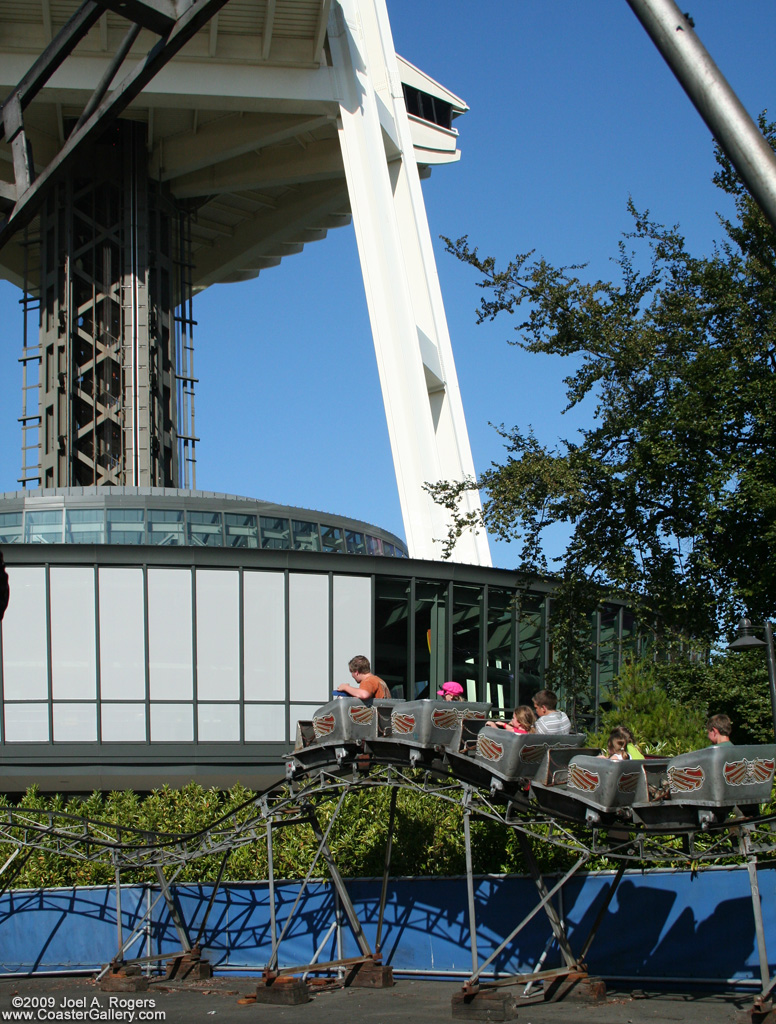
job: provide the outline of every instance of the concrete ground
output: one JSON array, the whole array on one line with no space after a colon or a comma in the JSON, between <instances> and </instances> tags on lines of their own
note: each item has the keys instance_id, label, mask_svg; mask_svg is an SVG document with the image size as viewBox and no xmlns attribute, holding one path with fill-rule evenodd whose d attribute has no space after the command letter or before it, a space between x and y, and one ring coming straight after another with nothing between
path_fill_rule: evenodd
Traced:
<instances>
[{"instance_id":1,"label":"concrete ground","mask_svg":"<svg viewBox=\"0 0 776 1024\"><path fill-rule=\"evenodd\" d=\"M162 981L153 981L146 992L104 992L89 978L44 978L6 978L0 980L0 1020L92 1021L97 1020L130 1022L156 1020L172 1024L254 1024L416 1024L449 1024L463 1018L452 1016L452 996L460 992L460 982L398 979L391 989L337 988L317 991L309 1003L292 1006L267 1005L248 1000L256 994L257 978L223 977L179 986ZM708 990L666 992L648 987L628 990L609 985L605 1002L590 1003L569 999L556 1003L537 1002L518 1006L519 1024L740 1024L751 1021L752 993ZM506 989L517 997L517 988Z\"/></svg>"}]
</instances>

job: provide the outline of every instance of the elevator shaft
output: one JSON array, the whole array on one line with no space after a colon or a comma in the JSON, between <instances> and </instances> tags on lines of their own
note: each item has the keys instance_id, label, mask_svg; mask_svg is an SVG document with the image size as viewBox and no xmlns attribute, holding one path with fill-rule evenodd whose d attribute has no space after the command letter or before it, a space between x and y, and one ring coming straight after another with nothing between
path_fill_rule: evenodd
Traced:
<instances>
[{"instance_id":1,"label":"elevator shaft","mask_svg":"<svg viewBox=\"0 0 776 1024\"><path fill-rule=\"evenodd\" d=\"M145 126L129 121L118 121L47 197L40 219L40 485L46 487L113 485L179 487L179 471L175 308L191 296L181 296L181 240L185 232L185 215L148 175Z\"/></svg>"}]
</instances>

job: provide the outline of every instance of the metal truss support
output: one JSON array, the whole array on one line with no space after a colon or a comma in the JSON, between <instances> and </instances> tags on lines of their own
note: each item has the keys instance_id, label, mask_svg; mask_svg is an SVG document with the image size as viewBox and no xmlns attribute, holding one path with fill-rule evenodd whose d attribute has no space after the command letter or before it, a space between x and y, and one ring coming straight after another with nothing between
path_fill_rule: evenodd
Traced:
<instances>
[{"instance_id":1,"label":"metal truss support","mask_svg":"<svg viewBox=\"0 0 776 1024\"><path fill-rule=\"evenodd\" d=\"M536 915L541 909L545 909L555 894L561 890L566 883L589 860L589 855L584 853L550 891L545 889L545 893L536 905L491 954L472 974L463 987L464 991L469 993L477 991L480 987L478 980L483 972L514 939L519 933ZM572 966L571 964L567 968L540 972L536 974L525 974L501 978L488 984L498 986L522 983L550 978L556 978L568 973ZM552 924L553 914L557 918L554 908L548 914ZM578 968L575 961L573 969ZM553 931L558 936L554 926Z\"/></svg>"},{"instance_id":2,"label":"metal truss support","mask_svg":"<svg viewBox=\"0 0 776 1024\"><path fill-rule=\"evenodd\" d=\"M95 147L90 160L83 167L75 166L70 176L49 194L40 217L41 282L40 349L44 360L40 391L40 480L43 487L110 485L175 486L179 484L174 306L178 300L174 259L181 212L147 176L144 127L123 121Z\"/></svg>"},{"instance_id":3,"label":"metal truss support","mask_svg":"<svg viewBox=\"0 0 776 1024\"><path fill-rule=\"evenodd\" d=\"M327 826L323 831L312 805L305 796L300 799L305 821L310 825L318 843L318 847L280 934L273 938L272 950L264 972L265 978L270 980L285 974L308 973L313 969L320 971L347 966L354 966L376 959L370 948L328 844L329 835L342 809L350 787L344 787ZM317 961L302 965L278 969L279 948L293 920L297 907L321 857L326 864L336 895L349 923L362 954L357 957L324 962Z\"/></svg>"},{"instance_id":4,"label":"metal truss support","mask_svg":"<svg viewBox=\"0 0 776 1024\"><path fill-rule=\"evenodd\" d=\"M472 972L473 976L477 975L478 967L477 931L476 913L473 878L473 864L471 846L470 811L467 805L464 810L464 828L466 871L468 906L470 940L472 963Z\"/></svg>"},{"instance_id":5,"label":"metal truss support","mask_svg":"<svg viewBox=\"0 0 776 1024\"><path fill-rule=\"evenodd\" d=\"M0 870L0 877L8 878L23 856L35 849L80 860L111 864L115 875L118 954L102 973L122 967L177 959L193 952L204 935L230 852L265 838L261 833L266 828L271 910L271 949L264 973L267 987L282 975L343 971L361 965L377 973L381 950L399 788L461 807L465 839L469 927L472 938L473 970L462 991L466 999L481 991L521 984L525 986L524 996L537 982L562 984L585 979L585 959L628 865L643 858L658 863L681 858L685 864L734 859L748 865L762 984L757 1006L769 1009L776 978L770 978L757 873L757 856L772 856L776 846L773 815L737 822L730 818L708 827L698 825L668 833L661 830L659 846L637 843L621 824L606 830L567 829L560 820L535 813L532 806L503 801L488 790L446 775L441 761L431 771L398 765L393 751L389 762L381 763L373 755L369 768L336 764L293 774L242 805L240 815L234 814L198 832L177 837L150 835L144 831L52 810L6 807L0 814L0 842L17 846ZM537 887L538 902L483 963L478 963L471 829L471 816L498 822L516 833ZM375 952L370 947L329 845L331 832L354 790L390 788L390 807ZM334 893L334 917L309 964L279 967L279 950L314 873L322 861L327 865ZM619 866L577 956L568 939L562 912L551 901L562 898L564 886L594 855L615 857ZM318 845L294 903L279 933L277 925L273 837L275 829L303 825L311 826ZM219 872L193 947L171 887L179 871L200 857L222 856ZM543 908L553 933L533 972L481 980L492 964ZM121 869L156 869L160 890L131 934L125 935L121 902ZM164 898L181 941L182 950L170 953L148 955L124 960L125 953L149 927L153 908ZM530 841L547 842L578 856L571 868L549 889L542 878ZM341 926L346 919L359 945L359 956L342 957ZM549 969L543 966L553 943L558 943L565 964ZM319 959L336 930L337 958L323 963ZM325 829L316 814L317 804L327 802L332 809ZM688 839L685 852L667 842L670 836Z\"/></svg>"},{"instance_id":6,"label":"metal truss support","mask_svg":"<svg viewBox=\"0 0 776 1024\"><path fill-rule=\"evenodd\" d=\"M165 895L161 889L152 900L150 886L148 892L148 900L144 914L128 937L124 938L122 925L118 925L119 941L117 953L112 962L104 965L96 977L97 982L116 964L148 964L155 961L159 961L180 955L180 953L152 955L150 951L144 956L131 958L125 961L125 954L132 946L139 937L145 933L150 946L150 927L153 911ZM117 917L120 906L120 884L117 890ZM171 885L181 869L180 865L172 878L167 885Z\"/></svg>"},{"instance_id":7,"label":"metal truss support","mask_svg":"<svg viewBox=\"0 0 776 1024\"><path fill-rule=\"evenodd\" d=\"M224 871L231 853L231 849L227 849L223 855L215 883L213 885L212 892L196 937L193 943L194 947L199 947L205 931L210 914L215 902L216 897L219 891Z\"/></svg>"},{"instance_id":8,"label":"metal truss support","mask_svg":"<svg viewBox=\"0 0 776 1024\"><path fill-rule=\"evenodd\" d=\"M319 843L319 847L325 861L334 887L337 893L342 908L347 918L362 954L367 957L373 957L372 951L366 938L342 877L337 866L328 844L328 830L325 836L311 805L307 811L314 834Z\"/></svg>"},{"instance_id":9,"label":"metal truss support","mask_svg":"<svg viewBox=\"0 0 776 1024\"><path fill-rule=\"evenodd\" d=\"M424 485L442 480L463 481L476 478L473 463L403 93L384 1L334 0L327 30L339 99L339 135L360 258L407 541L412 557L431 559L440 556L449 525L447 512L434 502ZM487 565L492 564L486 534L467 531L457 540L452 557L458 561ZM476 516L481 509L478 492L469 491L463 510Z\"/></svg>"},{"instance_id":10,"label":"metal truss support","mask_svg":"<svg viewBox=\"0 0 776 1024\"><path fill-rule=\"evenodd\" d=\"M22 310L22 353L19 359L22 369L22 408L19 420L21 427L21 473L18 481L25 489L29 486L40 486L41 477L40 458L40 426L41 422L40 407L41 353L39 328L41 303L39 293L35 295L30 285L30 249L33 244L37 246L37 237L34 244L25 228L23 247L24 259ZM37 335L35 342L31 343L33 335Z\"/></svg>"},{"instance_id":11,"label":"metal truss support","mask_svg":"<svg viewBox=\"0 0 776 1024\"><path fill-rule=\"evenodd\" d=\"M773 1008L773 993L776 988L776 975L771 977L766 945L764 925L757 869L758 862L756 854L752 851L751 830L745 826L739 830L739 849L746 861L751 893L762 990L755 1000L753 1010L758 1016L768 1014L770 1020L770 1012Z\"/></svg>"},{"instance_id":12,"label":"metal truss support","mask_svg":"<svg viewBox=\"0 0 776 1024\"><path fill-rule=\"evenodd\" d=\"M122 13L136 15L140 22L163 35L142 60L138 61L109 93L107 88L116 76L120 62L113 61L108 82L99 83L78 126L71 132L58 154L36 177L32 153L24 128L23 111L104 12L104 5L88 1L65 26L2 106L2 132L13 147L15 185L4 188L2 200L9 211L4 221L0 221L0 247L18 230L28 224L38 212L53 184L64 179L75 162L84 155L87 146L104 134L152 79L219 10L228 0L182 0L176 6L176 17L170 22L169 13L150 2L122 6Z\"/></svg>"},{"instance_id":13,"label":"metal truss support","mask_svg":"<svg viewBox=\"0 0 776 1024\"><path fill-rule=\"evenodd\" d=\"M382 933L387 897L391 861L397 799L398 795L398 787L391 788L388 829L385 852L378 921L375 943L375 954L380 956L382 947Z\"/></svg>"},{"instance_id":14,"label":"metal truss support","mask_svg":"<svg viewBox=\"0 0 776 1024\"><path fill-rule=\"evenodd\" d=\"M527 838L522 832L518 832L517 836L521 851L528 865L530 873L539 892L545 910L564 959L569 968L578 968L578 960L571 948L566 933L565 926L551 900L533 851Z\"/></svg>"},{"instance_id":15,"label":"metal truss support","mask_svg":"<svg viewBox=\"0 0 776 1024\"><path fill-rule=\"evenodd\" d=\"M191 953L192 945L185 922L181 914L174 896L171 891L161 866L156 866L156 873L159 885L184 953Z\"/></svg>"}]
</instances>

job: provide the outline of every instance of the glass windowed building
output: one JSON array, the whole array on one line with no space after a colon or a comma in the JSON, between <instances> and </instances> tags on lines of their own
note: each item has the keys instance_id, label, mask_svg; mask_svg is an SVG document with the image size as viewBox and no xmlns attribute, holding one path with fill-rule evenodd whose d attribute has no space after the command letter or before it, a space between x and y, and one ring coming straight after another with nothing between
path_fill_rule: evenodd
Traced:
<instances>
[{"instance_id":1,"label":"glass windowed building","mask_svg":"<svg viewBox=\"0 0 776 1024\"><path fill-rule=\"evenodd\" d=\"M546 635L552 600L552 579L527 577L505 570L409 559L401 539L375 527L349 519L230 496L158 489L103 488L16 493L0 497L0 538L11 581L11 601L0 631L0 740L7 790L15 791L35 782L45 789L80 790L131 787L139 790L196 779L205 785L228 786L238 780L256 789L282 773L281 755L294 744L295 723L326 701L337 683L348 680L347 661L357 653L366 654L397 697L431 696L447 678L460 681L469 700L486 700L502 710L527 701L540 686L552 655ZM601 698L633 636L633 620L625 606L606 605L591 624L591 638L598 644L592 686Z\"/></svg>"}]
</instances>

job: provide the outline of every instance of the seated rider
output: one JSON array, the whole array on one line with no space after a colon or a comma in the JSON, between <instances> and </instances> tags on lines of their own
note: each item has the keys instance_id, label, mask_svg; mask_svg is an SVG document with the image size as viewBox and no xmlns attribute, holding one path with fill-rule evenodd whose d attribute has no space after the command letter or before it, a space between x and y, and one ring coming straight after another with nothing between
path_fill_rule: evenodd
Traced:
<instances>
[{"instance_id":1,"label":"seated rider","mask_svg":"<svg viewBox=\"0 0 776 1024\"><path fill-rule=\"evenodd\" d=\"M706 725L707 735L711 745L717 745L725 743L731 743L732 721L727 715L719 713L712 716L707 720Z\"/></svg>"},{"instance_id":2,"label":"seated rider","mask_svg":"<svg viewBox=\"0 0 776 1024\"><path fill-rule=\"evenodd\" d=\"M531 708L527 705L520 705L514 709L513 716L509 722L498 720L488 721L486 724L493 727L506 729L522 735L535 732L535 726L536 718Z\"/></svg>"},{"instance_id":3,"label":"seated rider","mask_svg":"<svg viewBox=\"0 0 776 1024\"><path fill-rule=\"evenodd\" d=\"M627 748L630 732L626 727L616 726L611 732L608 741L607 752L597 755L614 761L629 760L630 758Z\"/></svg>"},{"instance_id":4,"label":"seated rider","mask_svg":"<svg viewBox=\"0 0 776 1024\"><path fill-rule=\"evenodd\" d=\"M628 739L626 748L630 759L639 760L645 759L643 754L635 743L635 739L633 733L628 727L620 726L619 728L623 730L627 735Z\"/></svg>"},{"instance_id":5,"label":"seated rider","mask_svg":"<svg viewBox=\"0 0 776 1024\"><path fill-rule=\"evenodd\" d=\"M565 712L557 710L557 696L552 690L539 690L533 698L533 704L537 718L535 732L541 734L569 734L571 730L571 723Z\"/></svg>"},{"instance_id":6,"label":"seated rider","mask_svg":"<svg viewBox=\"0 0 776 1024\"><path fill-rule=\"evenodd\" d=\"M441 697L446 701L463 701L463 689L462 685L454 681L448 681L442 684L441 689L437 691L437 696Z\"/></svg>"},{"instance_id":7,"label":"seated rider","mask_svg":"<svg viewBox=\"0 0 776 1024\"><path fill-rule=\"evenodd\" d=\"M355 684L339 684L338 691L347 695L365 700L374 698L387 699L391 697L390 691L386 683L382 679L371 672L370 661L364 656L360 655L352 658L348 664L349 670Z\"/></svg>"}]
</instances>

